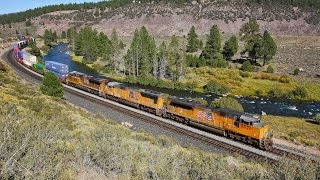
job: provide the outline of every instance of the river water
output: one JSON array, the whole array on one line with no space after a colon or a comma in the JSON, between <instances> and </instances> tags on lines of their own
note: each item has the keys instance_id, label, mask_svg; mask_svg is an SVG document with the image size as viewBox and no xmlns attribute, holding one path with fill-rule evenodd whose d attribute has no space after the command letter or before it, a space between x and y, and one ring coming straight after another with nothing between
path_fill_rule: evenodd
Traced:
<instances>
[{"instance_id":1,"label":"river water","mask_svg":"<svg viewBox=\"0 0 320 180\"><path fill-rule=\"evenodd\" d=\"M261 98L257 98L239 97L237 98L244 108L245 112L259 114L263 111L271 115L289 116L307 118L312 118L315 114L320 113L320 102L293 102L289 100L269 99ZM80 63L74 61L70 58L67 44L59 44L51 49L48 53L43 59L45 61L54 61L62 63L69 65L69 71L77 71L85 73L94 76L99 76L99 73ZM200 98L204 99L210 102L215 99L220 97L213 94L197 93L190 91L181 91L169 89L162 89L151 87L142 87L155 90L175 96L183 97Z\"/></svg>"}]
</instances>

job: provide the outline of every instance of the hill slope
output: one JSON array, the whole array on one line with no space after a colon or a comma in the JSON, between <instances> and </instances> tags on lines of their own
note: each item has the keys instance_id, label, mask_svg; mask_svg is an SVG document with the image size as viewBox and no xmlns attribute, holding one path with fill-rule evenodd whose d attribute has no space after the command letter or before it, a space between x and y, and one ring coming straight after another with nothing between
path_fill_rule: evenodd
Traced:
<instances>
[{"instance_id":1,"label":"hill slope","mask_svg":"<svg viewBox=\"0 0 320 180\"><path fill-rule=\"evenodd\" d=\"M110 35L113 27L120 31L120 35L125 36L131 36L135 29L139 28L144 25L149 29L153 35L157 36L186 35L193 24L195 26L199 35L206 35L213 24L217 24L224 33L237 33L242 25L250 18L254 18L258 20L262 30L266 29L277 35L316 35L320 34L320 27L318 19L320 19L320 13L319 9L313 8L303 8L284 5L276 5L272 6L253 3L245 3L242 1L223 2L219 1L198 3L196 0L191 3L180 4L160 3L131 3L115 8L107 8L103 9L97 8L85 10L59 11L43 15L32 20L33 27L38 35L42 35L45 29L53 29L60 32L74 26L78 26L89 25L95 27L98 31L102 31ZM13 25L14 28L20 26Z\"/></svg>"}]
</instances>

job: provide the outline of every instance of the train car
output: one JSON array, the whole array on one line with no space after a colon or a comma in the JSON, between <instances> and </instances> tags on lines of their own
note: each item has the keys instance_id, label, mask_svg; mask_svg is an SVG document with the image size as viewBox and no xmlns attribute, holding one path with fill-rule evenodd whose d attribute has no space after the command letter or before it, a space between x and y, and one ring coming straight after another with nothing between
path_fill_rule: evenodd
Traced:
<instances>
[{"instance_id":1,"label":"train car","mask_svg":"<svg viewBox=\"0 0 320 180\"><path fill-rule=\"evenodd\" d=\"M139 105L139 108L145 111L161 116L165 114L165 111L164 104L166 100L166 96L162 93L150 90L142 89L138 90L140 91L131 91L129 95L130 98L135 99L135 103L136 101Z\"/></svg>"},{"instance_id":2,"label":"train car","mask_svg":"<svg viewBox=\"0 0 320 180\"><path fill-rule=\"evenodd\" d=\"M179 99L174 97L170 97L167 103L167 110L166 115L171 119L191 125L212 132L217 133L230 138L245 142L246 143L254 145L262 149L267 149L272 146L272 133L271 133L268 125L261 123L260 118L253 115L238 112L227 109L212 109L203 106L198 103L191 100L185 99Z\"/></svg>"},{"instance_id":3,"label":"train car","mask_svg":"<svg viewBox=\"0 0 320 180\"><path fill-rule=\"evenodd\" d=\"M106 86L104 90L105 95L109 98L125 104L138 108L140 106L134 100L133 98L128 98L131 96L129 96L131 91L134 91L134 89L127 86L122 83L116 82L109 82Z\"/></svg>"},{"instance_id":4,"label":"train car","mask_svg":"<svg viewBox=\"0 0 320 180\"><path fill-rule=\"evenodd\" d=\"M107 79L99 78L93 78L93 77L83 73L75 71L71 71L66 78L66 84L69 85L74 86L92 93L97 95L104 96L104 90L108 81Z\"/></svg>"},{"instance_id":5,"label":"train car","mask_svg":"<svg viewBox=\"0 0 320 180\"><path fill-rule=\"evenodd\" d=\"M68 74L69 72L68 65L61 63L53 61L45 61L45 66L46 70L48 70L62 74Z\"/></svg>"},{"instance_id":6,"label":"train car","mask_svg":"<svg viewBox=\"0 0 320 180\"><path fill-rule=\"evenodd\" d=\"M225 136L226 136L232 139L236 139L243 142L254 145L262 149L269 149L272 145L272 133L269 126L261 121L260 117L255 115L236 112L231 110L225 109L213 109L214 114L215 118L223 122L223 128L225 132Z\"/></svg>"}]
</instances>

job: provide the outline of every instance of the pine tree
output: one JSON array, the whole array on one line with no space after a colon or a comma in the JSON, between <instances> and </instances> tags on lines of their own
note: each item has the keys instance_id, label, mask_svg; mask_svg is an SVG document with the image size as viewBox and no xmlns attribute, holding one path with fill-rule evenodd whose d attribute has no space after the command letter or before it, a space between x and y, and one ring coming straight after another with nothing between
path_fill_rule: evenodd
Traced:
<instances>
[{"instance_id":1,"label":"pine tree","mask_svg":"<svg viewBox=\"0 0 320 180\"><path fill-rule=\"evenodd\" d=\"M213 67L226 67L228 64L223 57L223 56L221 53L221 44L222 40L221 38L220 31L217 25L213 25L211 29L210 28L210 33L207 38L207 42L205 47L200 56L201 61L205 61L205 65L206 64Z\"/></svg>"},{"instance_id":2,"label":"pine tree","mask_svg":"<svg viewBox=\"0 0 320 180\"><path fill-rule=\"evenodd\" d=\"M168 48L168 60L167 71L170 78L175 81L179 80L184 74L185 72L186 63L185 62L185 50L181 49L180 48L180 44L178 39L175 35L171 37L171 41Z\"/></svg>"},{"instance_id":3,"label":"pine tree","mask_svg":"<svg viewBox=\"0 0 320 180\"><path fill-rule=\"evenodd\" d=\"M238 41L236 37L236 36L232 35L234 36L229 37L231 38L229 39L225 42L225 44L223 48L223 53L222 53L227 60L231 60L232 57L237 53L238 49Z\"/></svg>"},{"instance_id":4,"label":"pine tree","mask_svg":"<svg viewBox=\"0 0 320 180\"><path fill-rule=\"evenodd\" d=\"M221 38L220 31L217 25L213 25L211 29L210 28L210 33L207 38L207 42L205 47L203 51L203 55L205 58L206 59L212 59L213 54L218 53L216 52L221 52L221 42L222 42Z\"/></svg>"},{"instance_id":5,"label":"pine tree","mask_svg":"<svg viewBox=\"0 0 320 180\"><path fill-rule=\"evenodd\" d=\"M245 23L241 28L239 34L241 38L242 41L247 41L247 40L252 38L254 36L258 35L260 31L259 25L258 24L256 20L254 19L250 19L249 22Z\"/></svg>"},{"instance_id":6,"label":"pine tree","mask_svg":"<svg viewBox=\"0 0 320 180\"><path fill-rule=\"evenodd\" d=\"M203 51L202 52L201 57L202 57L206 60L208 64L212 64L213 63L209 61L214 61L214 56L215 58L217 53L221 53L221 37L219 29L217 25L213 25L211 29L210 30L210 34L208 35L206 45Z\"/></svg>"},{"instance_id":7,"label":"pine tree","mask_svg":"<svg viewBox=\"0 0 320 180\"><path fill-rule=\"evenodd\" d=\"M255 62L259 59L262 53L262 48L263 44L260 32L260 29L258 24L256 20L250 19L248 23L244 24L240 30L239 36L240 35L242 41L245 41L245 49L240 53L243 54L248 53L249 58L250 58Z\"/></svg>"},{"instance_id":8,"label":"pine tree","mask_svg":"<svg viewBox=\"0 0 320 180\"><path fill-rule=\"evenodd\" d=\"M120 44L121 46L120 41L117 34L116 29L114 29L112 30L111 41L111 57L112 65L115 71L117 71L117 69L118 69L120 65L120 61L119 57L120 49Z\"/></svg>"},{"instance_id":9,"label":"pine tree","mask_svg":"<svg viewBox=\"0 0 320 180\"><path fill-rule=\"evenodd\" d=\"M199 42L198 35L196 33L195 28L196 27L192 26L188 34L187 40L188 40L187 48L187 52L188 52L192 53L197 51L199 47Z\"/></svg>"},{"instance_id":10,"label":"pine tree","mask_svg":"<svg viewBox=\"0 0 320 180\"><path fill-rule=\"evenodd\" d=\"M263 35L262 44L261 56L263 60L263 67L266 63L266 62L270 61L276 53L277 49L277 46L275 42L268 31L265 31Z\"/></svg>"},{"instance_id":11,"label":"pine tree","mask_svg":"<svg viewBox=\"0 0 320 180\"><path fill-rule=\"evenodd\" d=\"M127 64L129 67L125 69L131 68L130 71L134 71L134 75L137 76L143 76L152 75L153 63L156 57L156 49L155 40L150 36L145 27L142 27L140 31L136 30L134 34L133 40L131 44L130 48L127 52L126 58ZM134 69L131 63L135 63Z\"/></svg>"},{"instance_id":12,"label":"pine tree","mask_svg":"<svg viewBox=\"0 0 320 180\"><path fill-rule=\"evenodd\" d=\"M65 31L62 31L61 36L62 39L65 39L67 36Z\"/></svg>"},{"instance_id":13,"label":"pine tree","mask_svg":"<svg viewBox=\"0 0 320 180\"><path fill-rule=\"evenodd\" d=\"M42 83L40 87L41 92L46 95L63 98L64 92L63 93L63 88L62 84L56 76L51 72L47 72L44 76Z\"/></svg>"},{"instance_id":14,"label":"pine tree","mask_svg":"<svg viewBox=\"0 0 320 180\"><path fill-rule=\"evenodd\" d=\"M154 76L160 79L165 79L166 72L167 66L167 56L168 56L167 52L167 48L165 42L163 41L159 48L158 52L157 59L158 60L155 66L157 66L153 68L158 70L156 71L154 71Z\"/></svg>"}]
</instances>

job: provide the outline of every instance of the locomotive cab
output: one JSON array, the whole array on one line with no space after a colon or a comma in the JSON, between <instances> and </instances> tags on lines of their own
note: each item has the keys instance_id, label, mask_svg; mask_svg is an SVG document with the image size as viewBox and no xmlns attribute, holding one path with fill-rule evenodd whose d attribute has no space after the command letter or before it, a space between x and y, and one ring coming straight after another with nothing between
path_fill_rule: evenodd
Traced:
<instances>
[{"instance_id":1,"label":"locomotive cab","mask_svg":"<svg viewBox=\"0 0 320 180\"><path fill-rule=\"evenodd\" d=\"M258 137L259 143L259 148L264 149L268 149L272 147L272 133L270 130L270 129L269 125L268 125L263 122L261 122L261 118L258 116L249 114L245 114L240 116L238 122L239 122L248 126L252 126L254 130L251 135L252 136L257 137ZM250 136L250 134L248 135ZM257 133L257 136L256 135Z\"/></svg>"}]
</instances>

